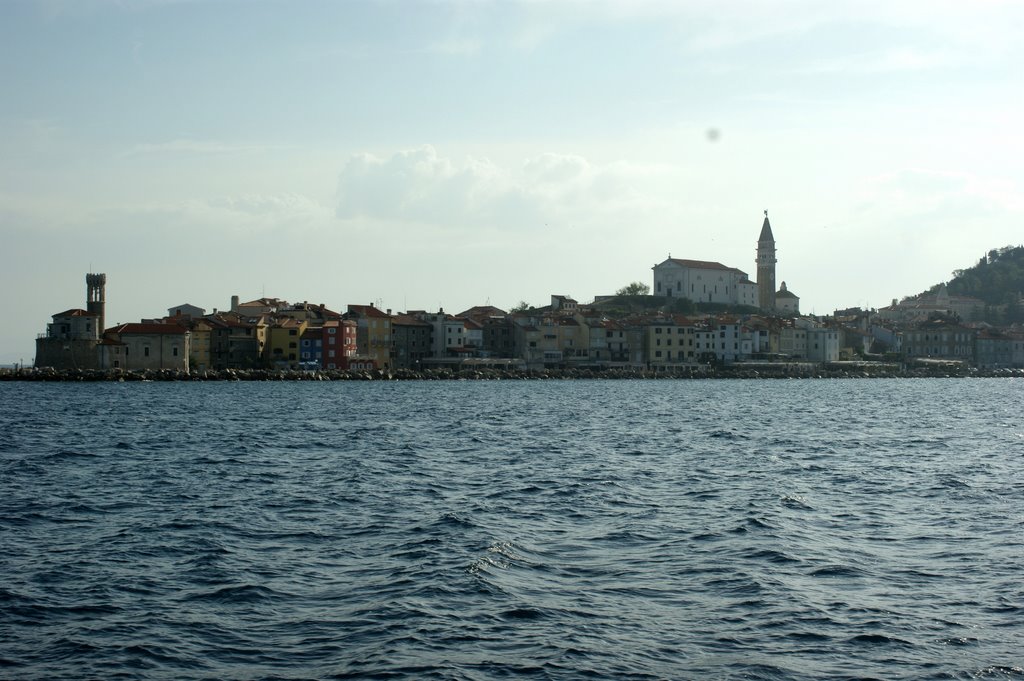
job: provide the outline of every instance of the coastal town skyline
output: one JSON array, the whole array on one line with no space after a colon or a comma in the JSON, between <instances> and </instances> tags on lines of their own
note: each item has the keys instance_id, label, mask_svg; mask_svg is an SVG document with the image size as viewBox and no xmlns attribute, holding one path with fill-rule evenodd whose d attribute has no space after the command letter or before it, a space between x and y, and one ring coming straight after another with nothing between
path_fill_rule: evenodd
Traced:
<instances>
[{"instance_id":1,"label":"coastal town skyline","mask_svg":"<svg viewBox=\"0 0 1024 681\"><path fill-rule=\"evenodd\" d=\"M667 257L717 261L755 276L755 240L762 210L768 209L778 241L778 277L801 296L801 311L825 314L851 305L874 309L947 280L991 249L1020 242L1023 139L1018 128L1024 92L1014 66L1024 48L1017 38L1024 8L1004 3L842 3L718 4L690 3L306 3L293 8L275 3L79 2L13 2L0 7L0 79L7 94L0 112L0 223L4 226L0 276L18 322L0 329L0 365L31 361L33 334L43 332L51 314L79 304L82 272L107 272L110 322L134 322L186 301L209 309L226 307L231 295L390 308L458 311L476 305L545 304L553 292L586 302L636 280L651 285L651 267Z\"/></svg>"}]
</instances>

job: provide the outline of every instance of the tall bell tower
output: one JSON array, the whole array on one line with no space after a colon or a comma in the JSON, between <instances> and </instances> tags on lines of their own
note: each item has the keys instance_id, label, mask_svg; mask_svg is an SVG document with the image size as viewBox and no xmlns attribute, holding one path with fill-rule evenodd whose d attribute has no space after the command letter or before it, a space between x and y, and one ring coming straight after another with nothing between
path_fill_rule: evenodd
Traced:
<instances>
[{"instance_id":1,"label":"tall bell tower","mask_svg":"<svg viewBox=\"0 0 1024 681\"><path fill-rule=\"evenodd\" d=\"M105 327L105 289L106 277L104 273L86 273L87 293L87 311L97 315L97 325L98 337L102 338Z\"/></svg>"},{"instance_id":2,"label":"tall bell tower","mask_svg":"<svg viewBox=\"0 0 1024 681\"><path fill-rule=\"evenodd\" d=\"M766 209L764 220L757 244L756 256L758 292L759 296L759 307L764 311L769 311L775 309L775 297L776 293L775 276L775 267L777 262L775 241L771 228Z\"/></svg>"}]
</instances>

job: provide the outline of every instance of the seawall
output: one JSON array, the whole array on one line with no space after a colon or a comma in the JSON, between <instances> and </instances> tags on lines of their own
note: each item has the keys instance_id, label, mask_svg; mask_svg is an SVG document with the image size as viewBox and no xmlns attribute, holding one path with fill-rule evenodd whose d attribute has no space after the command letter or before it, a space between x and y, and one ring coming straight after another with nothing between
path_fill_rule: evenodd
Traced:
<instances>
[{"instance_id":1,"label":"seawall","mask_svg":"<svg viewBox=\"0 0 1024 681\"><path fill-rule=\"evenodd\" d=\"M323 370L319 371L249 370L228 369L215 371L189 372L174 370L147 370L137 371L34 368L0 369L0 381L58 382L209 381L361 381L384 380L559 380L582 379L697 379L823 379L974 377L1024 377L1024 369L1003 369L981 370L975 368L950 366L905 368L890 364L863 364L847 367L779 363L774 364L681 367L670 370L635 367L596 369L575 368L532 370L479 369L383 370L355 371Z\"/></svg>"}]
</instances>

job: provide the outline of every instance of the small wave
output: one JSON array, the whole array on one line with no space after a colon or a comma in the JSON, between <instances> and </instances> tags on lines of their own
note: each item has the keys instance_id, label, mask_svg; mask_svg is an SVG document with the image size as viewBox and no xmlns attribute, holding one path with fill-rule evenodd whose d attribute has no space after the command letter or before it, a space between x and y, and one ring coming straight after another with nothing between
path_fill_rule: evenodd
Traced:
<instances>
[{"instance_id":1,"label":"small wave","mask_svg":"<svg viewBox=\"0 0 1024 681\"><path fill-rule=\"evenodd\" d=\"M460 514L453 512L445 512L435 523L436 526L447 526L464 528L475 527L475 523Z\"/></svg>"},{"instance_id":2,"label":"small wave","mask_svg":"<svg viewBox=\"0 0 1024 681\"><path fill-rule=\"evenodd\" d=\"M972 637L954 637L938 640L939 645L955 646L957 647L978 645L979 639Z\"/></svg>"},{"instance_id":3,"label":"small wave","mask_svg":"<svg viewBox=\"0 0 1024 681\"><path fill-rule=\"evenodd\" d=\"M969 678L976 679L985 679L996 678L1015 679L1024 678L1024 667L1018 666L1008 666L996 665L983 668L969 674Z\"/></svg>"},{"instance_id":4,"label":"small wave","mask_svg":"<svg viewBox=\"0 0 1024 681\"><path fill-rule=\"evenodd\" d=\"M798 632L793 632L786 634L785 638L803 642L825 642L833 640L831 636L818 632L807 632L802 631Z\"/></svg>"},{"instance_id":5,"label":"small wave","mask_svg":"<svg viewBox=\"0 0 1024 681\"><path fill-rule=\"evenodd\" d=\"M67 638L60 638L52 646L42 651L48 661L80 660L98 652L100 648L84 641L79 641Z\"/></svg>"},{"instance_id":6,"label":"small wave","mask_svg":"<svg viewBox=\"0 0 1024 681\"><path fill-rule=\"evenodd\" d=\"M241 585L229 586L206 592L193 593L185 597L184 600L191 601L205 601L228 604L239 603L248 603L270 601L278 599L286 595L269 588L256 585L245 584Z\"/></svg>"},{"instance_id":7,"label":"small wave","mask_svg":"<svg viewBox=\"0 0 1024 681\"><path fill-rule=\"evenodd\" d=\"M122 648L121 652L131 659L126 663L130 666L135 666L144 661L150 663L186 668L198 668L206 665L191 657L182 657L174 654L169 650L162 647L150 644L133 644Z\"/></svg>"},{"instance_id":8,"label":"small wave","mask_svg":"<svg viewBox=\"0 0 1024 681\"><path fill-rule=\"evenodd\" d=\"M848 641L855 644L878 645L913 646L911 642L895 637L882 634L860 634L850 638Z\"/></svg>"},{"instance_id":9,"label":"small wave","mask_svg":"<svg viewBox=\"0 0 1024 681\"><path fill-rule=\"evenodd\" d=\"M504 612L500 615L503 619L510 620L540 620L547 616L545 612L537 608L527 607L519 607Z\"/></svg>"},{"instance_id":10,"label":"small wave","mask_svg":"<svg viewBox=\"0 0 1024 681\"><path fill-rule=\"evenodd\" d=\"M807 503L806 499L800 496L785 495L781 501L782 505L789 508L804 510L813 510L813 507Z\"/></svg>"},{"instance_id":11,"label":"small wave","mask_svg":"<svg viewBox=\"0 0 1024 681\"><path fill-rule=\"evenodd\" d=\"M834 565L827 565L809 572L811 576L816 577L828 578L835 577L862 577L866 574L861 570L852 566Z\"/></svg>"},{"instance_id":12,"label":"small wave","mask_svg":"<svg viewBox=\"0 0 1024 681\"><path fill-rule=\"evenodd\" d=\"M514 543L506 541L492 543L487 549L485 555L478 557L467 568L467 573L474 574L484 571L491 567L506 569L515 564L528 565L532 567L537 567L520 553Z\"/></svg>"},{"instance_id":13,"label":"small wave","mask_svg":"<svg viewBox=\"0 0 1024 681\"><path fill-rule=\"evenodd\" d=\"M750 517L745 520L744 523L732 529L728 532L735 534L744 534L748 532L772 528L772 526L762 519L755 517Z\"/></svg>"},{"instance_id":14,"label":"small wave","mask_svg":"<svg viewBox=\"0 0 1024 681\"><path fill-rule=\"evenodd\" d=\"M57 452L42 456L43 460L53 461L68 460L101 458L99 454L89 452L67 449L62 449Z\"/></svg>"},{"instance_id":15,"label":"small wave","mask_svg":"<svg viewBox=\"0 0 1024 681\"><path fill-rule=\"evenodd\" d=\"M744 556L748 559L761 562L761 561L776 564L791 564L800 562L799 560L779 551L771 549L762 549L749 552Z\"/></svg>"}]
</instances>

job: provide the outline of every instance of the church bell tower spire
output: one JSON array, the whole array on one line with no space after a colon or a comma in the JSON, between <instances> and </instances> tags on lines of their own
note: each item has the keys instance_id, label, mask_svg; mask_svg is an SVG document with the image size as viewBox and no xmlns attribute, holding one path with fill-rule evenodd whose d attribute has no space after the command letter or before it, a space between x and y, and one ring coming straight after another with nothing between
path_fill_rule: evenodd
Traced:
<instances>
[{"instance_id":1,"label":"church bell tower spire","mask_svg":"<svg viewBox=\"0 0 1024 681\"><path fill-rule=\"evenodd\" d=\"M775 267L777 262L775 241L768 218L767 210L765 210L763 223L757 244L756 257L759 306L763 311L769 311L775 309Z\"/></svg>"}]
</instances>

